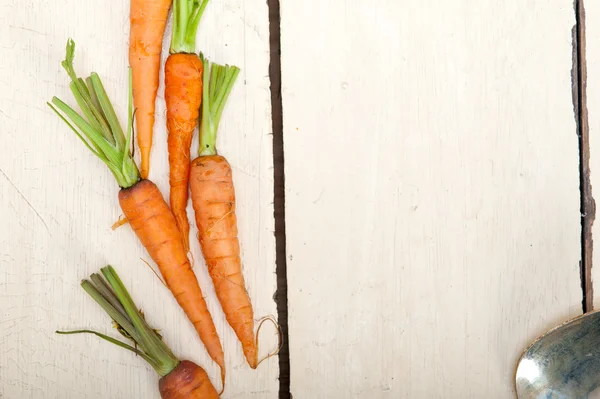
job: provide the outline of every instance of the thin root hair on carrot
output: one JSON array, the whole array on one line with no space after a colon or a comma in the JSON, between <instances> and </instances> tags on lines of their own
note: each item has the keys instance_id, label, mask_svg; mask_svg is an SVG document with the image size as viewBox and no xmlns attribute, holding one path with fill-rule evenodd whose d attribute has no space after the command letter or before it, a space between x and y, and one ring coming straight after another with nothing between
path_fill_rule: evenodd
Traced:
<instances>
[{"instance_id":1,"label":"thin root hair on carrot","mask_svg":"<svg viewBox=\"0 0 600 399\"><path fill-rule=\"evenodd\" d=\"M112 230L114 231L120 227L128 223L127 217L126 219L124 216L125 215L120 215L120 216L117 222L114 223L111 227Z\"/></svg>"},{"instance_id":2,"label":"thin root hair on carrot","mask_svg":"<svg viewBox=\"0 0 600 399\"><path fill-rule=\"evenodd\" d=\"M258 362L256 367L258 367L261 363L269 358L277 355L280 351L283 345L283 332L281 327L272 315L268 315L260 319L256 334L256 345L258 349L259 333L262 326L265 321L271 321L277 329L278 341L278 347L274 352L267 355Z\"/></svg>"},{"instance_id":3,"label":"thin root hair on carrot","mask_svg":"<svg viewBox=\"0 0 600 399\"><path fill-rule=\"evenodd\" d=\"M135 108L132 112L130 109L131 119L131 120L128 126L131 130L131 141L130 152L130 156L133 157L135 153L135 128L134 123L136 116L135 116L137 112L137 108Z\"/></svg>"},{"instance_id":4,"label":"thin root hair on carrot","mask_svg":"<svg viewBox=\"0 0 600 399\"><path fill-rule=\"evenodd\" d=\"M227 212L221 217L212 224L204 233L205 234L207 234L211 232L213 228L221 222L228 216L233 213L233 210L231 210Z\"/></svg>"},{"instance_id":5,"label":"thin root hair on carrot","mask_svg":"<svg viewBox=\"0 0 600 399\"><path fill-rule=\"evenodd\" d=\"M190 260L190 266L193 270L194 269L195 263L195 259L192 251L190 250L189 249L188 253L191 259Z\"/></svg>"},{"instance_id":6,"label":"thin root hair on carrot","mask_svg":"<svg viewBox=\"0 0 600 399\"><path fill-rule=\"evenodd\" d=\"M140 257L140 260L146 264L158 279L163 285L164 286L168 288L165 282L154 269L150 264L149 262Z\"/></svg>"}]
</instances>

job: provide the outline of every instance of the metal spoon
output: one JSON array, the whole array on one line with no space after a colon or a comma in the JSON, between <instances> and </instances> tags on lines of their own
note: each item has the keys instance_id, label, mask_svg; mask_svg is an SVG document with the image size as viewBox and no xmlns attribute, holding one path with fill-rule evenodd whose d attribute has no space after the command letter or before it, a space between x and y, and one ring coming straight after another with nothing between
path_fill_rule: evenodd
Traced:
<instances>
[{"instance_id":1,"label":"metal spoon","mask_svg":"<svg viewBox=\"0 0 600 399\"><path fill-rule=\"evenodd\" d=\"M518 399L585 399L600 398L600 389L594 392L600 385L600 311L595 311L577 317L549 331L537 339L523 354L518 363L516 371L516 390Z\"/></svg>"}]
</instances>

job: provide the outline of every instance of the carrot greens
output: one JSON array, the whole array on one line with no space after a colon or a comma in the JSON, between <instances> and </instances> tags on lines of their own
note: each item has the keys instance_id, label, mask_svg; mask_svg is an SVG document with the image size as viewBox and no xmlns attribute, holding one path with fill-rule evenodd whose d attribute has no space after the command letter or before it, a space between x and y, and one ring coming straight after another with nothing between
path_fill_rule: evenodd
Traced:
<instances>
[{"instance_id":1,"label":"carrot greens","mask_svg":"<svg viewBox=\"0 0 600 399\"><path fill-rule=\"evenodd\" d=\"M170 49L170 53L195 53L196 35L200 20L208 3L208 0L173 0L173 34Z\"/></svg>"},{"instance_id":2,"label":"carrot greens","mask_svg":"<svg viewBox=\"0 0 600 399\"><path fill-rule=\"evenodd\" d=\"M115 322L121 334L135 343L135 347L96 331L91 330L55 331L59 334L73 334L86 333L93 334L120 347L127 349L139 355L151 365L160 376L166 376L181 363L163 341L158 332L150 327L146 321L144 315L139 311L130 295L113 267L109 265L101 269L104 279L97 273L92 274L89 280L82 281L81 286L104 310Z\"/></svg>"},{"instance_id":3,"label":"carrot greens","mask_svg":"<svg viewBox=\"0 0 600 399\"><path fill-rule=\"evenodd\" d=\"M127 135L124 134L113 107L100 78L97 73L92 73L85 81L76 75L73 65L75 44L70 38L67 43L65 60L61 64L71 79L70 89L82 112L83 116L78 113L71 107L55 96L49 105L83 142L90 151L106 164L115 177L120 187L125 188L131 187L140 180L140 174L131 153L132 127L132 91L131 72L129 79L129 92L128 125Z\"/></svg>"},{"instance_id":4,"label":"carrot greens","mask_svg":"<svg viewBox=\"0 0 600 399\"><path fill-rule=\"evenodd\" d=\"M201 53L200 56L204 64L203 87L203 94L201 118L199 156L216 155L216 138L218 128L226 101L230 94L240 70L237 66L221 65L214 63L211 64Z\"/></svg>"}]
</instances>

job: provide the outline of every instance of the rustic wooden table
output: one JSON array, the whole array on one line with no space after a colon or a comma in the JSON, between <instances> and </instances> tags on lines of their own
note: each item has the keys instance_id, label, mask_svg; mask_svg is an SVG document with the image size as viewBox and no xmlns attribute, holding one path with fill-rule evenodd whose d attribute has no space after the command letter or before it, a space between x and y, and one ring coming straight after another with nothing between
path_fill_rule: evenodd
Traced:
<instances>
[{"instance_id":1,"label":"rustic wooden table","mask_svg":"<svg viewBox=\"0 0 600 399\"><path fill-rule=\"evenodd\" d=\"M600 167L600 42L600 3L587 1L586 29L571 0L439 1L379 0L375 2L345 0L211 0L198 32L198 47L216 62L238 64L242 73L225 110L217 146L233 165L244 271L257 316L274 314L287 332L282 358L271 358L254 371L247 367L237 340L223 317L195 240L191 240L196 272L223 341L229 371L225 398L286 398L288 388L295 399L514 398L513 373L519 355L535 337L559 323L581 313L585 295L588 310L592 310L594 281L600 272L590 266L600 255L592 252L593 192ZM58 0L2 0L0 32L0 202L4 227L0 232L0 399L104 398L158 398L154 371L140 359L93 336L58 336L54 330L90 327L114 334L107 316L79 287L80 280L108 263L115 266L141 306L177 354L200 363L217 383L218 371L172 296L143 261L150 259L127 225L113 232L109 226L120 217L115 181L101 162L93 158L45 104L54 95L70 100L67 77L60 65L68 36L77 41L76 68L80 73L99 72L121 119L125 121L129 2ZM151 177L166 194L168 178L162 78L158 97ZM277 344L274 329L267 327L261 332L262 354Z\"/></svg>"}]
</instances>

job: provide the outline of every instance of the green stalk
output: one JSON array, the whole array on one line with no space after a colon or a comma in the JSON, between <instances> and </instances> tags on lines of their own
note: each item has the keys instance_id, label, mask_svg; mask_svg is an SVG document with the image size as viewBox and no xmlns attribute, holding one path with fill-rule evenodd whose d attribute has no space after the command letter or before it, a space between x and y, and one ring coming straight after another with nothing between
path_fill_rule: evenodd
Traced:
<instances>
[{"instance_id":1,"label":"green stalk","mask_svg":"<svg viewBox=\"0 0 600 399\"><path fill-rule=\"evenodd\" d=\"M111 132L117 132L113 135L116 142L118 151L125 146L123 131L121 127L115 111L106 92L99 76L95 73L92 73L88 79L90 83L91 91L98 99L98 106L103 112L105 116Z\"/></svg>"},{"instance_id":2,"label":"green stalk","mask_svg":"<svg viewBox=\"0 0 600 399\"><path fill-rule=\"evenodd\" d=\"M201 53L200 55L204 65L203 82L203 95L201 116L200 133L199 156L203 156L216 155L216 140L218 128L224 108L240 70L237 66L221 65L213 63L212 65Z\"/></svg>"},{"instance_id":3,"label":"green stalk","mask_svg":"<svg viewBox=\"0 0 600 399\"><path fill-rule=\"evenodd\" d=\"M92 127L102 133L106 140L114 144L114 138L111 133L101 110L96 107L88 89L83 80L77 77L73 67L74 52L75 47L73 42L71 46L68 41L65 60L61 63L63 67L72 80L70 86L76 100Z\"/></svg>"},{"instance_id":4,"label":"green stalk","mask_svg":"<svg viewBox=\"0 0 600 399\"><path fill-rule=\"evenodd\" d=\"M136 331L140 333L141 339L136 341L145 351L152 353L155 357L163 359L174 359L176 363L172 368L168 368L172 365L167 361L165 366L160 370L156 371L162 376L168 374L172 369L176 367L179 362L175 357L171 351L163 342L154 329L149 326L137 308L119 277L112 267L109 266L102 269L102 273L111 286L115 291L119 300L124 307L131 320Z\"/></svg>"},{"instance_id":5,"label":"green stalk","mask_svg":"<svg viewBox=\"0 0 600 399\"><path fill-rule=\"evenodd\" d=\"M174 0L173 5L173 31L170 49L170 54L181 53L186 53L190 54L195 52L196 36L200 20L208 3L209 0Z\"/></svg>"},{"instance_id":6,"label":"green stalk","mask_svg":"<svg viewBox=\"0 0 600 399\"><path fill-rule=\"evenodd\" d=\"M140 180L140 175L131 152L132 101L132 87L131 70L129 78L129 108L127 137L125 135L100 78L96 73L92 73L85 81L77 76L74 70L73 63L75 47L73 40L69 39L67 43L65 60L61 63L71 79L70 87L73 95L81 110L81 114L76 111L57 97L53 97L51 103L47 103L82 141L91 152L107 165L121 188L127 188L132 186Z\"/></svg>"},{"instance_id":7,"label":"green stalk","mask_svg":"<svg viewBox=\"0 0 600 399\"><path fill-rule=\"evenodd\" d=\"M116 295L112 289L99 274L94 273L90 277L94 286L100 294L103 297L121 314L126 317L129 322L131 322L124 308L119 301Z\"/></svg>"},{"instance_id":8,"label":"green stalk","mask_svg":"<svg viewBox=\"0 0 600 399\"><path fill-rule=\"evenodd\" d=\"M141 340L141 336L138 334L126 313L121 313L118 309L111 305L109 300L101 294L94 284L87 280L83 280L81 284L82 288L94 299L115 322L119 326L123 329L134 342L137 342Z\"/></svg>"},{"instance_id":9,"label":"green stalk","mask_svg":"<svg viewBox=\"0 0 600 399\"><path fill-rule=\"evenodd\" d=\"M91 330L75 330L73 331L56 331L57 334L67 335L76 334L86 333L95 335L101 338L118 346L126 349L131 351L144 358L147 362L152 363L152 359L147 356L146 354L135 348L118 340L101 333Z\"/></svg>"},{"instance_id":10,"label":"green stalk","mask_svg":"<svg viewBox=\"0 0 600 399\"><path fill-rule=\"evenodd\" d=\"M147 324L143 315L136 306L115 270L110 265L101 269L103 275L107 282L105 282L99 274L94 274L89 278L93 281L83 280L81 286L105 311L117 325L121 334L130 339L136 344L135 348L118 340L101 333L92 330L56 331L60 334L71 334L86 333L93 334L120 347L127 349L139 355L150 364L161 377L170 373L180 362L170 349L162 340L159 334Z\"/></svg>"}]
</instances>

